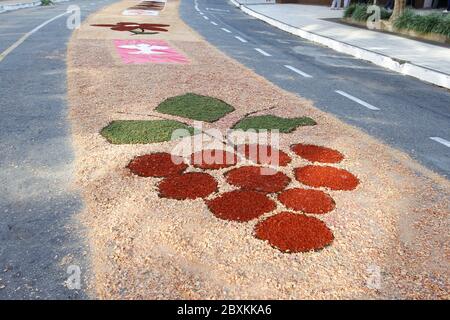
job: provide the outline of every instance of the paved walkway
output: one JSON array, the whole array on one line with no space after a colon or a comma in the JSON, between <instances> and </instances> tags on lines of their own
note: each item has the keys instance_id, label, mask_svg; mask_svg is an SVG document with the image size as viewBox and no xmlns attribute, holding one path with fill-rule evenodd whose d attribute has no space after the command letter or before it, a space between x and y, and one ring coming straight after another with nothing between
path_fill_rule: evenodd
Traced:
<instances>
[{"instance_id":1,"label":"paved walkway","mask_svg":"<svg viewBox=\"0 0 450 320\"><path fill-rule=\"evenodd\" d=\"M398 60L410 62L413 65L433 70L446 75L450 75L450 48L417 41L406 38L345 25L330 21L325 20L325 19L342 17L343 10L335 11L323 6L317 6L293 4L259 4L257 5L246 5L246 7L257 13L268 17L295 28L337 41L349 45L360 48Z\"/></svg>"},{"instance_id":2,"label":"paved walkway","mask_svg":"<svg viewBox=\"0 0 450 320\"><path fill-rule=\"evenodd\" d=\"M0 13L8 11L12 11L14 10L26 8L33 7L41 5L41 0L0 0ZM55 3L68 1L70 0L52 0L54 4Z\"/></svg>"},{"instance_id":3,"label":"paved walkway","mask_svg":"<svg viewBox=\"0 0 450 320\"><path fill-rule=\"evenodd\" d=\"M10 9L15 8L22 8L35 6L40 5L41 1L42 0L0 0L0 12L12 10Z\"/></svg>"},{"instance_id":4,"label":"paved walkway","mask_svg":"<svg viewBox=\"0 0 450 320\"><path fill-rule=\"evenodd\" d=\"M32 3L40 1L41 0L0 0L0 4L3 5L12 5L19 4Z\"/></svg>"}]
</instances>

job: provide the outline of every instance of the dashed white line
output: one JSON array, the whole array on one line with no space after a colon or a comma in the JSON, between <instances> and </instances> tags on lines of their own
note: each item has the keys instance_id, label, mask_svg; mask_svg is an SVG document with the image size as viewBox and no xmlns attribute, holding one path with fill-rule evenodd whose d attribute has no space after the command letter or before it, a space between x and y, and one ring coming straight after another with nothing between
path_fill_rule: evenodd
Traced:
<instances>
[{"instance_id":1,"label":"dashed white line","mask_svg":"<svg viewBox=\"0 0 450 320\"><path fill-rule=\"evenodd\" d=\"M204 16L202 17L206 20L208 20L210 19L206 16Z\"/></svg>"},{"instance_id":2,"label":"dashed white line","mask_svg":"<svg viewBox=\"0 0 450 320\"><path fill-rule=\"evenodd\" d=\"M284 65L285 67L298 74L306 78L312 78L312 76L296 68L289 65Z\"/></svg>"},{"instance_id":3,"label":"dashed white line","mask_svg":"<svg viewBox=\"0 0 450 320\"><path fill-rule=\"evenodd\" d=\"M216 22L212 21L210 21L210 23L216 26L218 25Z\"/></svg>"},{"instance_id":4,"label":"dashed white line","mask_svg":"<svg viewBox=\"0 0 450 320\"><path fill-rule=\"evenodd\" d=\"M46 21L33 29L29 32L24 35L12 45L3 52L0 55L0 62L10 53L26 40L26 39L39 30L48 24L61 17L67 14L68 14L68 12L64 12L64 13L58 15Z\"/></svg>"},{"instance_id":5,"label":"dashed white line","mask_svg":"<svg viewBox=\"0 0 450 320\"><path fill-rule=\"evenodd\" d=\"M229 12L229 10L218 9L212 8L206 8L206 10L210 11L225 12Z\"/></svg>"},{"instance_id":6,"label":"dashed white line","mask_svg":"<svg viewBox=\"0 0 450 320\"><path fill-rule=\"evenodd\" d=\"M221 28L222 30L228 33L231 33L231 31L225 28Z\"/></svg>"},{"instance_id":7,"label":"dashed white line","mask_svg":"<svg viewBox=\"0 0 450 320\"><path fill-rule=\"evenodd\" d=\"M204 15L204 13L200 11L199 12L200 15Z\"/></svg>"},{"instance_id":8,"label":"dashed white line","mask_svg":"<svg viewBox=\"0 0 450 320\"><path fill-rule=\"evenodd\" d=\"M345 92L338 90L335 91L335 92L357 103L371 110L375 110L374 111L380 110L380 109L364 101L349 94Z\"/></svg>"},{"instance_id":9,"label":"dashed white line","mask_svg":"<svg viewBox=\"0 0 450 320\"><path fill-rule=\"evenodd\" d=\"M253 48L260 53L265 56L270 56L272 55L263 50L259 48Z\"/></svg>"},{"instance_id":10,"label":"dashed white line","mask_svg":"<svg viewBox=\"0 0 450 320\"><path fill-rule=\"evenodd\" d=\"M442 144L445 145L445 146L450 148L450 141L447 140L439 137L430 137L430 139Z\"/></svg>"},{"instance_id":11,"label":"dashed white line","mask_svg":"<svg viewBox=\"0 0 450 320\"><path fill-rule=\"evenodd\" d=\"M235 37L235 38L244 43L247 43L247 40L243 39L242 37L236 36Z\"/></svg>"}]
</instances>

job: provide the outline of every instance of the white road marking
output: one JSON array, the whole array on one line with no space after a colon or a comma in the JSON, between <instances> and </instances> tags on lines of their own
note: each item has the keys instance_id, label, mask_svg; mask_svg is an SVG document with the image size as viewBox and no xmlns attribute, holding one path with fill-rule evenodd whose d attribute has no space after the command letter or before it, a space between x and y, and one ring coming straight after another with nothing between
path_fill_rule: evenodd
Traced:
<instances>
[{"instance_id":1,"label":"white road marking","mask_svg":"<svg viewBox=\"0 0 450 320\"><path fill-rule=\"evenodd\" d=\"M253 48L260 53L265 56L270 56L272 55L259 48Z\"/></svg>"},{"instance_id":2,"label":"white road marking","mask_svg":"<svg viewBox=\"0 0 450 320\"><path fill-rule=\"evenodd\" d=\"M228 33L231 33L231 31L225 28L221 28L222 30Z\"/></svg>"},{"instance_id":3,"label":"white road marking","mask_svg":"<svg viewBox=\"0 0 450 320\"><path fill-rule=\"evenodd\" d=\"M357 103L371 110L375 110L374 111L380 110L380 109L364 101L349 94L345 92L338 90L335 91L335 92Z\"/></svg>"},{"instance_id":4,"label":"white road marking","mask_svg":"<svg viewBox=\"0 0 450 320\"><path fill-rule=\"evenodd\" d=\"M450 141L447 140L439 137L430 137L430 139L442 144L445 145L445 146L450 148Z\"/></svg>"},{"instance_id":5,"label":"white road marking","mask_svg":"<svg viewBox=\"0 0 450 320\"><path fill-rule=\"evenodd\" d=\"M229 10L218 9L212 8L205 8L210 11L225 12L229 12Z\"/></svg>"},{"instance_id":6,"label":"white road marking","mask_svg":"<svg viewBox=\"0 0 450 320\"><path fill-rule=\"evenodd\" d=\"M248 41L238 36L235 36L235 38L244 43L248 43L246 42Z\"/></svg>"},{"instance_id":7,"label":"white road marking","mask_svg":"<svg viewBox=\"0 0 450 320\"><path fill-rule=\"evenodd\" d=\"M215 22L213 21L209 21L212 22L210 23L216 26L219 25Z\"/></svg>"},{"instance_id":8,"label":"white road marking","mask_svg":"<svg viewBox=\"0 0 450 320\"><path fill-rule=\"evenodd\" d=\"M204 13L200 11L199 12L200 15L204 15Z\"/></svg>"},{"instance_id":9,"label":"white road marking","mask_svg":"<svg viewBox=\"0 0 450 320\"><path fill-rule=\"evenodd\" d=\"M21 44L29 37L36 32L48 24L61 17L67 14L68 14L68 12L64 12L64 13L58 15L46 21L33 29L29 32L24 35L12 45L3 52L0 55L0 62L9 54Z\"/></svg>"},{"instance_id":10,"label":"white road marking","mask_svg":"<svg viewBox=\"0 0 450 320\"><path fill-rule=\"evenodd\" d=\"M285 67L302 76L306 78L312 78L312 76L296 68L289 65L284 65Z\"/></svg>"},{"instance_id":11,"label":"white road marking","mask_svg":"<svg viewBox=\"0 0 450 320\"><path fill-rule=\"evenodd\" d=\"M208 20L210 19L206 16L204 16L202 17L206 20Z\"/></svg>"}]
</instances>

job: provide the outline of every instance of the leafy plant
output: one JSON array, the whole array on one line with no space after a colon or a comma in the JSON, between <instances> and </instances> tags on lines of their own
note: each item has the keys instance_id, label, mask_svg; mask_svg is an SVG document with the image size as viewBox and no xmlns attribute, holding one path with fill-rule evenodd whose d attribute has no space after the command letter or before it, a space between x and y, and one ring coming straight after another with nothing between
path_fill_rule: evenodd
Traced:
<instances>
[{"instance_id":1,"label":"leafy plant","mask_svg":"<svg viewBox=\"0 0 450 320\"><path fill-rule=\"evenodd\" d=\"M344 14L344 18L348 18L352 17L353 14L357 6L357 4L353 4L349 6L345 9Z\"/></svg>"},{"instance_id":2,"label":"leafy plant","mask_svg":"<svg viewBox=\"0 0 450 320\"><path fill-rule=\"evenodd\" d=\"M372 14L367 12L369 6L364 4L353 4L348 7L344 12L344 17L346 18L350 18L355 21L361 22L365 22ZM380 9L380 16L381 20L388 20L391 16L392 13L385 9L386 8L379 7Z\"/></svg>"},{"instance_id":3,"label":"leafy plant","mask_svg":"<svg viewBox=\"0 0 450 320\"><path fill-rule=\"evenodd\" d=\"M44 6L48 6L54 4L51 0L41 0L41 5Z\"/></svg>"},{"instance_id":4,"label":"leafy plant","mask_svg":"<svg viewBox=\"0 0 450 320\"><path fill-rule=\"evenodd\" d=\"M439 13L424 15L415 14L412 10L405 10L405 12L398 18L394 21L394 28L401 29L410 30L421 33L432 33L441 34L445 36L450 37L450 17Z\"/></svg>"},{"instance_id":5,"label":"leafy plant","mask_svg":"<svg viewBox=\"0 0 450 320\"><path fill-rule=\"evenodd\" d=\"M382 8L381 7L380 16L381 20L389 20L392 14L392 12L387 10L388 9Z\"/></svg>"},{"instance_id":6,"label":"leafy plant","mask_svg":"<svg viewBox=\"0 0 450 320\"><path fill-rule=\"evenodd\" d=\"M449 38L450 38L450 15L446 15L446 16L438 21L431 31L431 32L444 35L445 36Z\"/></svg>"},{"instance_id":7,"label":"leafy plant","mask_svg":"<svg viewBox=\"0 0 450 320\"><path fill-rule=\"evenodd\" d=\"M355 9L352 15L352 19L356 21L363 22L367 21L370 15L367 11L368 6L366 5L356 5Z\"/></svg>"}]
</instances>

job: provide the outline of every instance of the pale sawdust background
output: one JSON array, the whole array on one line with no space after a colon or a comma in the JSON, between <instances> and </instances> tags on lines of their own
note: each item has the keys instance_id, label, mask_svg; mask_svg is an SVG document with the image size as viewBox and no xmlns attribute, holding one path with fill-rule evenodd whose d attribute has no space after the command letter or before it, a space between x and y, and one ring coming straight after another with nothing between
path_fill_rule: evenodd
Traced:
<instances>
[{"instance_id":1,"label":"pale sawdust background","mask_svg":"<svg viewBox=\"0 0 450 320\"><path fill-rule=\"evenodd\" d=\"M448 246L449 182L416 163L404 154L386 146L358 130L313 107L312 103L280 89L224 55L204 41L177 18L178 1L169 1L166 8L159 17L123 17L119 13L137 1L124 1L113 5L90 17L73 36L69 44L68 65L69 100L73 139L76 150L77 183L83 190L86 206L81 218L88 228L94 276L91 295L100 298L149 299L250 298L292 299L313 298L449 298ZM336 210L321 217L336 235L334 243L322 251L300 254L284 254L252 236L256 220L249 223L228 222L215 218L202 201L178 201L158 198L156 188L159 179L132 176L125 167L133 157L150 152L163 151L170 152L177 142L146 145L110 145L98 132L111 121L118 119L153 119L154 109L163 99L187 92L193 92L219 98L234 106L236 111L208 127L226 129L249 112L277 107L269 113L284 116L310 116L319 123L314 127L301 127L292 134L282 135L282 150L289 151L287 146L298 142L318 144L337 149L347 158L335 167L345 168L359 177L361 183L355 191L329 191L336 202ZM116 53L111 39L164 39L190 59L190 65L123 65ZM169 32L156 36L133 36L103 28L91 28L88 24L120 21L170 23ZM366 285L371 265L380 266L381 272L381 290L369 289ZM292 168L308 163L289 153L295 160L283 171L293 178ZM232 189L223 183L222 170L210 172L219 180L221 192ZM301 185L293 179L292 187Z\"/></svg>"}]
</instances>

